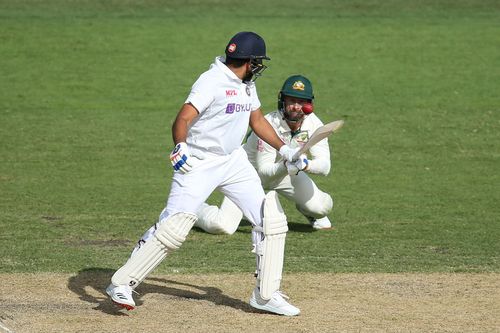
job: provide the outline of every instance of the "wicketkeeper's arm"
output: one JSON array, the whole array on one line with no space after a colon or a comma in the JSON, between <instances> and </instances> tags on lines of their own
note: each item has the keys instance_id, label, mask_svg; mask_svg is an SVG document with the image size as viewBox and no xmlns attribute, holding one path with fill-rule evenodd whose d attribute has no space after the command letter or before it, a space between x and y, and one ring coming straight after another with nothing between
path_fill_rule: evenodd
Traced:
<instances>
[{"instance_id":1,"label":"wicketkeeper's arm","mask_svg":"<svg viewBox=\"0 0 500 333\"><path fill-rule=\"evenodd\" d=\"M327 137L312 147L309 151L310 156L308 169L307 172L315 174L319 174L325 176L329 174L331 167L330 155L330 151Z\"/></svg>"},{"instance_id":2,"label":"wicketkeeper's arm","mask_svg":"<svg viewBox=\"0 0 500 333\"><path fill-rule=\"evenodd\" d=\"M317 174L325 176L329 174L331 168L330 153L328 138L324 138L324 139L318 142L310 148L308 153L309 157L309 163L307 171L309 173ZM323 122L314 114L312 114L306 119L307 123L307 129L313 133L324 126Z\"/></svg>"},{"instance_id":3,"label":"wicketkeeper's arm","mask_svg":"<svg viewBox=\"0 0 500 333\"><path fill-rule=\"evenodd\" d=\"M263 184L267 184L277 178L281 178L287 174L287 170L285 165L282 159L278 155L277 151L275 149L258 138L256 138L258 147L254 147L256 150L255 167L260 177Z\"/></svg>"}]
</instances>

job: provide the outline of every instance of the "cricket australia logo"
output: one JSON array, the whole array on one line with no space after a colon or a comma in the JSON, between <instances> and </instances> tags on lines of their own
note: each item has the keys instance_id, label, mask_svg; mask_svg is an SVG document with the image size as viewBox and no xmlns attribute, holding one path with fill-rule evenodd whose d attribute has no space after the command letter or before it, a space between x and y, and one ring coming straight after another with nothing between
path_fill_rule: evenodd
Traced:
<instances>
[{"instance_id":1,"label":"cricket australia logo","mask_svg":"<svg viewBox=\"0 0 500 333\"><path fill-rule=\"evenodd\" d=\"M294 134L292 138L293 139L301 146L302 146L309 140L309 136L308 131L301 131L299 132Z\"/></svg>"},{"instance_id":2,"label":"cricket australia logo","mask_svg":"<svg viewBox=\"0 0 500 333\"><path fill-rule=\"evenodd\" d=\"M228 114L232 114L235 112L247 112L251 111L251 103L245 104L244 104L231 103L227 104L225 113Z\"/></svg>"},{"instance_id":3,"label":"cricket australia logo","mask_svg":"<svg viewBox=\"0 0 500 333\"><path fill-rule=\"evenodd\" d=\"M301 81L298 81L294 82L294 83L292 87L295 91L296 90L304 91L305 87L304 83Z\"/></svg>"}]
</instances>

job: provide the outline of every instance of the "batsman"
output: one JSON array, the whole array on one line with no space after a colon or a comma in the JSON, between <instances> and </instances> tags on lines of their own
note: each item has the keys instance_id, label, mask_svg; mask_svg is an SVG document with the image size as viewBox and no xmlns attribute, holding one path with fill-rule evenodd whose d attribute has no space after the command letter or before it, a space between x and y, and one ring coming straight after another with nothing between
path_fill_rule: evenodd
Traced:
<instances>
[{"instance_id":1,"label":"batsman","mask_svg":"<svg viewBox=\"0 0 500 333\"><path fill-rule=\"evenodd\" d=\"M327 215L333 209L333 199L329 194L320 190L308 174L328 175L331 167L329 144L327 137L309 149L310 159L303 155L296 163L283 160L278 151L259 137L257 133L252 132L243 146L251 162L258 174L265 190L270 191L275 191L295 204L296 208L306 217L314 229L331 229L331 223ZM283 142L293 147L302 146L317 129L321 127L323 123L314 112L313 102L314 98L312 85L309 79L301 75L292 75L286 79L278 95L277 110L265 116ZM209 233L218 234L233 234L237 229L243 214L236 204L228 197L224 197L220 208L215 206L204 203L198 212L198 219L195 225Z\"/></svg>"},{"instance_id":2,"label":"batsman","mask_svg":"<svg viewBox=\"0 0 500 333\"><path fill-rule=\"evenodd\" d=\"M261 112L260 103L254 81L266 67L263 62L267 59L265 41L255 32L240 32L231 38L225 49L225 56L217 57L209 70L201 74L191 89L173 124L172 131L175 147L169 156L175 170L166 206L159 217L159 221L148 230L139 241L129 259L112 277L106 292L116 304L129 310L136 306L131 293L167 255L181 246L197 219L196 213L212 192L217 189L232 201L253 225L252 242L257 261L256 276L257 280L250 299L250 305L258 309L283 315L294 316L299 314L300 310L289 303L283 293L279 290L283 266L285 238L288 229L286 219L275 192L265 194L256 171L251 164L241 144L249 126L263 140L277 151L284 160L294 161L295 153L299 150L283 143Z\"/></svg>"}]
</instances>

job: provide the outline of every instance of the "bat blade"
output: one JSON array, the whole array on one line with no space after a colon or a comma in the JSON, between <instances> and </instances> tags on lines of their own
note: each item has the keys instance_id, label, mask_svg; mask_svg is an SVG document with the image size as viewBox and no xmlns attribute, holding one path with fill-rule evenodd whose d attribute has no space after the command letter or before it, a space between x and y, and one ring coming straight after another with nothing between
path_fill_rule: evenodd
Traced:
<instances>
[{"instance_id":1,"label":"bat blade","mask_svg":"<svg viewBox=\"0 0 500 333\"><path fill-rule=\"evenodd\" d=\"M294 160L298 158L302 154L306 153L310 148L339 129L343 126L344 122L343 120L338 120L329 123L316 129L309 139L294 156Z\"/></svg>"}]
</instances>

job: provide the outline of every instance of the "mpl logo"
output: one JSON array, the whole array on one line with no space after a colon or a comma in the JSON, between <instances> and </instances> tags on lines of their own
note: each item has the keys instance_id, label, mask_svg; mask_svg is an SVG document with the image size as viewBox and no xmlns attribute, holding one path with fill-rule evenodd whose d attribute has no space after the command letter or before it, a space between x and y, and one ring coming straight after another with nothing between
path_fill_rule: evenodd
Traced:
<instances>
[{"instance_id":1,"label":"mpl logo","mask_svg":"<svg viewBox=\"0 0 500 333\"><path fill-rule=\"evenodd\" d=\"M227 114L231 114L235 112L247 112L251 111L251 103L245 104L244 104L231 103L227 104L225 113Z\"/></svg>"},{"instance_id":2,"label":"mpl logo","mask_svg":"<svg viewBox=\"0 0 500 333\"><path fill-rule=\"evenodd\" d=\"M226 97L230 97L237 96L237 91L235 90L226 90Z\"/></svg>"}]
</instances>

